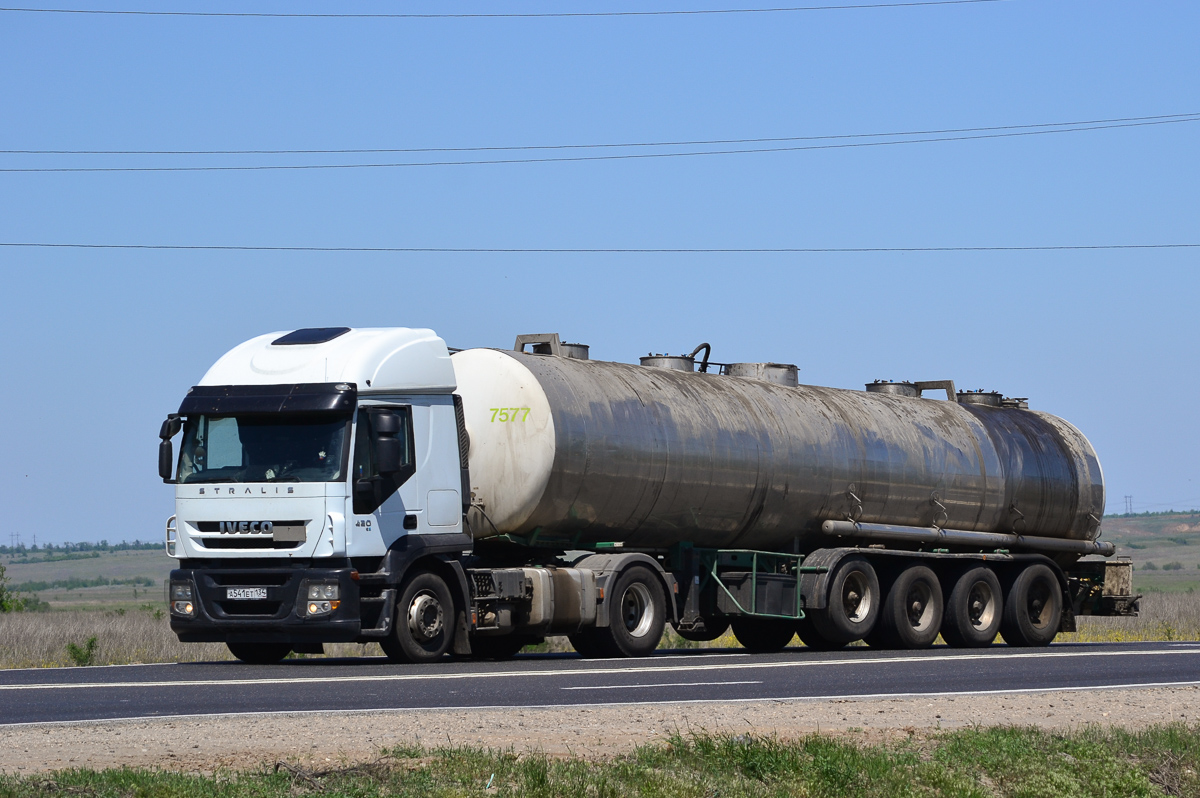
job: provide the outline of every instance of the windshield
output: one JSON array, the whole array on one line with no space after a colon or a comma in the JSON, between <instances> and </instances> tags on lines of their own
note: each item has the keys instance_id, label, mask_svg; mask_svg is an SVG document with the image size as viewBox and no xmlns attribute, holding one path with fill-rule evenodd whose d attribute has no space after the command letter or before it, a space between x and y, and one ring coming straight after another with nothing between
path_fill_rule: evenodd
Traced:
<instances>
[{"instance_id":1,"label":"windshield","mask_svg":"<svg viewBox=\"0 0 1200 798\"><path fill-rule=\"evenodd\" d=\"M234 482L318 482L341 481L345 467L345 453L350 424L348 415L314 414L217 416L202 415L190 416L185 423L178 475L179 483Z\"/></svg>"}]
</instances>

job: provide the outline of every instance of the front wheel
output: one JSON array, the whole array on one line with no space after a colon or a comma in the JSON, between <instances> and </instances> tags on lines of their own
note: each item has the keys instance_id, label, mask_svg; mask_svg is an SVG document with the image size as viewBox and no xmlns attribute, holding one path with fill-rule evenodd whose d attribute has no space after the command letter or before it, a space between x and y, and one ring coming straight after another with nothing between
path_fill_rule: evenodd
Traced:
<instances>
[{"instance_id":1,"label":"front wheel","mask_svg":"<svg viewBox=\"0 0 1200 798\"><path fill-rule=\"evenodd\" d=\"M1062 614L1062 590L1055 574L1047 565L1035 564L1025 568L1015 579L1006 599L1000 632L1005 642L1012 646L1045 646L1050 644L1058 632Z\"/></svg>"},{"instance_id":2,"label":"front wheel","mask_svg":"<svg viewBox=\"0 0 1200 798\"><path fill-rule=\"evenodd\" d=\"M228 642L227 647L234 657L248 664L272 664L282 661L291 651L291 646L287 643Z\"/></svg>"},{"instance_id":3,"label":"front wheel","mask_svg":"<svg viewBox=\"0 0 1200 798\"><path fill-rule=\"evenodd\" d=\"M389 660L395 662L426 663L441 659L451 647L454 638L453 627L456 615L451 594L443 579L437 575L427 571L418 573L408 578L401 589L400 599L397 604L395 621L391 633L379 642Z\"/></svg>"}]
</instances>

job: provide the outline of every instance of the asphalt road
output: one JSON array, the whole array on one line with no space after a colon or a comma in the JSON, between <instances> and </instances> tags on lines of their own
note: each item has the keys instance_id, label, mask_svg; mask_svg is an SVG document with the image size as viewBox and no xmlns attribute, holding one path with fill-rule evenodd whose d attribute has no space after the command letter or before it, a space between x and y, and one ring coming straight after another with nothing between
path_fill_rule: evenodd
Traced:
<instances>
[{"instance_id":1,"label":"asphalt road","mask_svg":"<svg viewBox=\"0 0 1200 798\"><path fill-rule=\"evenodd\" d=\"M279 712L571 705L933 695L1200 684L1200 644L1158 643L1154 644L1061 644L1042 649L1016 649L1001 645L982 650L935 649L897 652L857 648L836 652L814 652L800 647L769 655L750 655L734 650L660 652L653 657L629 660L582 660L573 655L527 655L505 662L446 661L430 666L396 665L381 659L306 659L259 667L231 662L0 671L0 725L124 718Z\"/></svg>"}]
</instances>

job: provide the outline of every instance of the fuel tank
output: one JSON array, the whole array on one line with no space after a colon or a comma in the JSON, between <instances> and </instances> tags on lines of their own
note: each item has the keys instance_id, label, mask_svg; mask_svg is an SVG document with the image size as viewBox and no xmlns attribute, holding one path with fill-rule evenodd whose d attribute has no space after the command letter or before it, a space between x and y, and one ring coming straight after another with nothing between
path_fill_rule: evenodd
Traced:
<instances>
[{"instance_id":1,"label":"fuel tank","mask_svg":"<svg viewBox=\"0 0 1200 798\"><path fill-rule=\"evenodd\" d=\"M486 519L474 526L476 536L511 534L653 549L688 541L698 546L804 552L829 543L820 531L821 521L840 520L1089 540L1096 538L1104 505L1103 473L1091 444L1073 425L1052 415L989 401L944 401L897 392L870 392L784 384L770 380L489 349L470 349L452 355L470 441L469 462L472 494Z\"/></svg>"}]
</instances>

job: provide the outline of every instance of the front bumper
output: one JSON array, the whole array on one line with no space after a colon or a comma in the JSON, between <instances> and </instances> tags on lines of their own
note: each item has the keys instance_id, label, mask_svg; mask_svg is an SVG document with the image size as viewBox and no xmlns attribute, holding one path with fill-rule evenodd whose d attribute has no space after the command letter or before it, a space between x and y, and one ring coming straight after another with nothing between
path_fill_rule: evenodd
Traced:
<instances>
[{"instance_id":1,"label":"front bumper","mask_svg":"<svg viewBox=\"0 0 1200 798\"><path fill-rule=\"evenodd\" d=\"M172 570L171 583L188 581L192 586L194 613L190 617L171 611L170 626L181 642L265 642L298 643L351 642L360 636L361 622L358 584L351 576L352 568L323 568L266 567L262 568L189 568ZM340 606L328 615L310 617L305 614L307 598L302 592L310 581L338 582ZM227 598L229 588L265 587L266 599L232 600Z\"/></svg>"}]
</instances>

